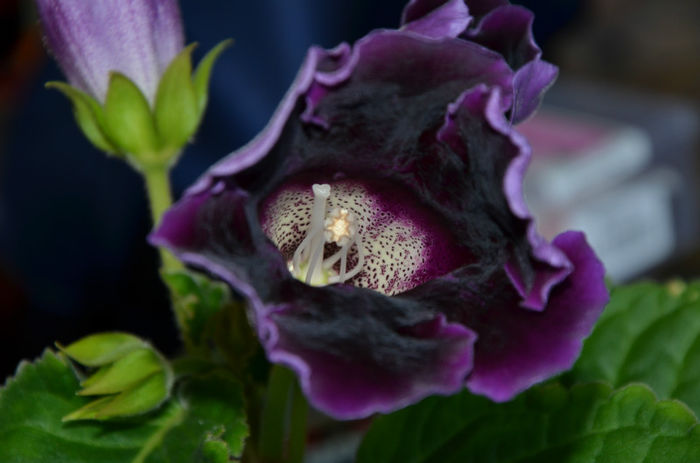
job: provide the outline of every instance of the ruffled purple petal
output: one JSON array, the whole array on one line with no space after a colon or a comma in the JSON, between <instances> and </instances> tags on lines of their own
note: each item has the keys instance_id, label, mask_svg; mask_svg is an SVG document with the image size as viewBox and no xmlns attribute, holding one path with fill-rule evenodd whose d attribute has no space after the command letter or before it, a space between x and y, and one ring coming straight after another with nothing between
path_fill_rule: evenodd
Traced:
<instances>
[{"instance_id":1,"label":"ruffled purple petal","mask_svg":"<svg viewBox=\"0 0 700 463\"><path fill-rule=\"evenodd\" d=\"M423 35L431 38L456 37L463 33L472 19L463 0L448 0L434 9L416 19L409 22L402 22L403 26L402 30L408 31ZM409 11L408 5L406 11Z\"/></svg>"},{"instance_id":2,"label":"ruffled purple petal","mask_svg":"<svg viewBox=\"0 0 700 463\"><path fill-rule=\"evenodd\" d=\"M503 115L508 106L502 99L500 88L490 89L483 85L463 93L448 109L445 124L438 134L438 139L449 144L458 152L463 152L460 130L468 119L483 120L488 127L502 136L503 147L497 151L501 153L508 153L507 162L503 175L503 192L513 215L521 220L524 233L529 244L527 252L516 252L505 265L505 270L514 286L522 297L521 306L540 311L545 308L549 291L569 274L571 266L563 252L542 238L536 231L534 222L527 208L523 194L522 186L525 172L531 158L531 150L525 139L513 129ZM493 164L504 163L493 158Z\"/></svg>"},{"instance_id":3,"label":"ruffled purple petal","mask_svg":"<svg viewBox=\"0 0 700 463\"><path fill-rule=\"evenodd\" d=\"M505 0L461 1L457 2L442 0L412 0L405 8L402 17L402 23L407 30L414 30L429 36L446 34L445 30L437 26L433 29L432 24L448 24L447 18L460 17L464 25L461 35L464 39L473 41L502 55L511 68L516 72L513 87L514 96L511 112L511 121L516 124L528 118L538 107L544 93L557 77L557 68L551 64L541 60L541 50L535 42L532 33L533 13L522 7L510 4ZM474 18L479 22L470 29L465 29ZM468 11L460 9L466 4ZM453 24L454 30L459 29Z\"/></svg>"},{"instance_id":4,"label":"ruffled purple petal","mask_svg":"<svg viewBox=\"0 0 700 463\"><path fill-rule=\"evenodd\" d=\"M546 305L549 291L569 274L571 270L571 265L565 254L554 245L549 243L537 233L534 221L528 210L523 193L522 187L526 170L531 158L531 149L525 138L515 131L493 104L485 110L485 117L490 123L491 127L508 138L514 147L517 147L518 155L513 158L505 173L503 187L508 203L513 214L526 222L527 226L526 236L531 247L531 256L534 261L529 265L536 270L534 276L529 278L523 273L523 267L528 268L520 259L511 259L505 266L505 270L515 287L523 298L521 305L527 308L540 311L544 309Z\"/></svg>"},{"instance_id":5,"label":"ruffled purple petal","mask_svg":"<svg viewBox=\"0 0 700 463\"><path fill-rule=\"evenodd\" d=\"M131 0L88 2L80 0L37 0L38 9L48 44L71 84L103 101L106 95L110 71L117 71L123 73L135 82L144 93L149 101L153 102L159 79L166 66L182 48L184 38L176 0Z\"/></svg>"},{"instance_id":6,"label":"ruffled purple petal","mask_svg":"<svg viewBox=\"0 0 700 463\"><path fill-rule=\"evenodd\" d=\"M267 155L279 138L285 125L294 110L299 108L300 98L312 102L321 97L323 94L306 96L319 71L320 62L333 62L337 52L324 50L318 47L311 47L294 81L278 106L266 127L252 140L244 146L215 164L186 191L188 195L199 193L207 189L219 178L235 174L255 164ZM334 50L347 50L347 48L341 45Z\"/></svg>"},{"instance_id":7,"label":"ruffled purple petal","mask_svg":"<svg viewBox=\"0 0 700 463\"><path fill-rule=\"evenodd\" d=\"M514 84L514 100L511 112L511 119L513 123L519 123L531 115L537 108L545 91L554 81L557 75L557 68L551 64L541 60L541 50L536 44L532 33L533 13L523 7L512 5L506 5L491 10L483 17L475 28L467 31L465 37L501 54L516 73Z\"/></svg>"},{"instance_id":8,"label":"ruffled purple petal","mask_svg":"<svg viewBox=\"0 0 700 463\"><path fill-rule=\"evenodd\" d=\"M546 91L553 84L557 77L558 73L558 68L550 63L539 60L535 60L526 64L516 72L514 80L514 97L513 106L511 112L511 119L514 124L520 123L532 115L539 106Z\"/></svg>"},{"instance_id":9,"label":"ruffled purple petal","mask_svg":"<svg viewBox=\"0 0 700 463\"><path fill-rule=\"evenodd\" d=\"M555 238L553 245L562 250L572 264L573 271L567 278L553 289L544 312L525 311L506 299L498 301L472 319L468 325L480 335L475 351L475 366L466 384L472 392L484 395L496 401L505 401L529 387L571 367L580 353L583 339L588 336L609 298L604 282L604 268L580 232L566 232Z\"/></svg>"},{"instance_id":10,"label":"ruffled purple petal","mask_svg":"<svg viewBox=\"0 0 700 463\"><path fill-rule=\"evenodd\" d=\"M400 86L403 92L413 92L451 82L465 89L482 82L503 88L505 104L511 105L512 83L512 74L498 55L466 41L450 39L434 40L399 31L379 31L370 34L358 41L350 52L346 44L329 51L316 47L310 49L293 83L264 130L245 146L216 163L193 185L188 189L188 193L196 193L206 189L218 180L244 170L257 163L268 154L279 138L288 119L302 101L306 104L303 114L303 120L326 128L328 122L316 111L316 107L323 97L352 77L355 81L385 82ZM461 91L457 90L452 97L445 99L444 106Z\"/></svg>"},{"instance_id":11,"label":"ruffled purple petal","mask_svg":"<svg viewBox=\"0 0 700 463\"><path fill-rule=\"evenodd\" d=\"M339 419L363 418L377 412L387 413L414 403L427 396L435 394L449 395L461 389L473 363L473 347L476 336L472 331L457 323L447 323L442 315L415 325L397 329L389 329L378 322L381 318L373 312L374 306L356 296L354 309L337 320L332 319L320 326L317 319L310 323L304 319L306 311L289 309L274 313L265 322L268 335L264 343L271 361L285 364L298 374L302 388L314 406ZM308 336L314 336L312 329L331 338L336 342L320 349L310 344ZM384 359L371 355L367 349L373 349L375 353L388 355ZM346 328L339 328L335 323L343 322Z\"/></svg>"},{"instance_id":12,"label":"ruffled purple petal","mask_svg":"<svg viewBox=\"0 0 700 463\"><path fill-rule=\"evenodd\" d=\"M418 21L423 18L430 15L433 11L439 9L443 4L448 3L448 0L410 0L403 11L400 24L404 25L410 22ZM509 0L459 0L468 7L468 12L472 17L479 18L496 8L505 5L509 5Z\"/></svg>"},{"instance_id":13,"label":"ruffled purple petal","mask_svg":"<svg viewBox=\"0 0 700 463\"><path fill-rule=\"evenodd\" d=\"M532 25L535 15L530 11L522 7L513 5L507 5L492 10L482 18L475 28L467 31L466 37L490 49L500 53L512 68L517 70L525 64L540 57L541 51L536 45L532 36Z\"/></svg>"},{"instance_id":14,"label":"ruffled purple petal","mask_svg":"<svg viewBox=\"0 0 700 463\"><path fill-rule=\"evenodd\" d=\"M410 0L403 10L401 17L401 25L403 26L411 22L417 21L429 15L433 11L439 8L449 1L447 0Z\"/></svg>"},{"instance_id":15,"label":"ruffled purple petal","mask_svg":"<svg viewBox=\"0 0 700 463\"><path fill-rule=\"evenodd\" d=\"M487 14L493 10L502 6L505 6L511 3L507 0L465 0L470 12L475 18L479 19Z\"/></svg>"}]
</instances>

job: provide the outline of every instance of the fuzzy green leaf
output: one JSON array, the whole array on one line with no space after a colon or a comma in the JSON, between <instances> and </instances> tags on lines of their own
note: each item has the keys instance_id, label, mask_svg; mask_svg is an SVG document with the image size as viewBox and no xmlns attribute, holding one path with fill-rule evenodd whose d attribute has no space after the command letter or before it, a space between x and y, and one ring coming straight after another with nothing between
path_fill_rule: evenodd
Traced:
<instances>
[{"instance_id":1,"label":"fuzzy green leaf","mask_svg":"<svg viewBox=\"0 0 700 463\"><path fill-rule=\"evenodd\" d=\"M518 463L554 462L561 463L684 463L700 461L700 428L694 415L681 403L674 401L658 401L650 389L641 385L633 385L617 391L601 383L592 383L567 389L557 384L535 387L509 403L497 404L466 392L450 397L431 397L418 404L375 420L359 450L357 463L417 463L421 462Z\"/></svg>"},{"instance_id":2,"label":"fuzzy green leaf","mask_svg":"<svg viewBox=\"0 0 700 463\"><path fill-rule=\"evenodd\" d=\"M194 133L200 121L200 113L192 78L191 54L195 44L191 44L177 55L169 65L160 80L156 96L154 110L156 125L162 146L169 152L177 152L189 139Z\"/></svg>"},{"instance_id":3,"label":"fuzzy green leaf","mask_svg":"<svg viewBox=\"0 0 700 463\"><path fill-rule=\"evenodd\" d=\"M215 436L210 436L203 444L201 449L198 453L196 461L198 463L229 463L230 461L229 457L230 455L229 449L226 443Z\"/></svg>"},{"instance_id":4,"label":"fuzzy green leaf","mask_svg":"<svg viewBox=\"0 0 700 463\"><path fill-rule=\"evenodd\" d=\"M104 106L105 121L105 130L108 136L121 151L134 155L138 159L151 156L159 150L159 142L152 112L149 104L142 92L129 78L117 72L112 72Z\"/></svg>"},{"instance_id":5,"label":"fuzzy green leaf","mask_svg":"<svg viewBox=\"0 0 700 463\"><path fill-rule=\"evenodd\" d=\"M213 316L222 310L225 304L229 303L229 293L227 287L222 283L213 281L202 275L185 269L162 274L162 277L171 290L175 297L173 303L178 306L178 312L185 314L187 323L185 336L187 340L196 345L202 344L206 333L210 330Z\"/></svg>"},{"instance_id":6,"label":"fuzzy green leaf","mask_svg":"<svg viewBox=\"0 0 700 463\"><path fill-rule=\"evenodd\" d=\"M590 337L585 341L581 356L572 371L563 378L570 383L600 380L610 382L615 388L634 382L645 382L662 398L673 398L683 401L694 410L696 414L700 414L700 283L696 282L686 285L677 281L666 286L647 282L613 288L610 302Z\"/></svg>"},{"instance_id":7,"label":"fuzzy green leaf","mask_svg":"<svg viewBox=\"0 0 700 463\"><path fill-rule=\"evenodd\" d=\"M188 419L172 429L165 437L161 446L157 448L146 462L151 463L178 461L181 455L191 455L191 461L199 461L203 463L216 463L233 459L241 456L248 433L248 429L244 416L244 404L242 387L228 372L218 371L209 374L190 378L184 382L180 390L181 403L186 405L188 412ZM191 435L204 436L195 448L192 444ZM226 459L221 459L225 455Z\"/></svg>"},{"instance_id":8,"label":"fuzzy green leaf","mask_svg":"<svg viewBox=\"0 0 700 463\"><path fill-rule=\"evenodd\" d=\"M60 354L47 351L34 363L22 362L16 373L0 391L0 460L4 463L189 463L195 461L210 463L228 461L240 455L247 432L245 421L241 387L235 380L222 373L193 378L179 388L174 396L154 412L135 418L124 419L116 422L93 421L61 422L61 417L88 403L89 399L76 395L79 385L69 362ZM216 442L217 449L227 448L227 460L206 459L211 445L207 442Z\"/></svg>"},{"instance_id":9,"label":"fuzzy green leaf","mask_svg":"<svg viewBox=\"0 0 700 463\"><path fill-rule=\"evenodd\" d=\"M208 87L213 66L221 53L227 48L233 44L233 40L229 39L223 41L218 44L205 55L198 65L193 78L193 83L196 95L199 115L202 116L206 107L208 99Z\"/></svg>"},{"instance_id":10,"label":"fuzzy green leaf","mask_svg":"<svg viewBox=\"0 0 700 463\"><path fill-rule=\"evenodd\" d=\"M196 353L196 358L186 358L178 359L175 368L177 376L210 369L211 365L201 360L205 358L224 360L230 370L241 377L251 374L258 379L258 369L249 364L261 348L248 319L245 306L242 301L233 299L227 286L220 282L212 280L203 275L184 269L175 271L163 272L161 276L170 289L173 296L173 303L183 322L183 338L189 352ZM265 360L263 355L263 366L269 368L269 363ZM262 376L266 377L267 369Z\"/></svg>"},{"instance_id":11,"label":"fuzzy green leaf","mask_svg":"<svg viewBox=\"0 0 700 463\"><path fill-rule=\"evenodd\" d=\"M96 147L101 150L111 154L120 152L106 136L103 130L103 109L97 100L85 93L63 82L58 81L46 82L46 88L53 88L58 90L71 101L73 106L74 116L79 127L88 140Z\"/></svg>"}]
</instances>

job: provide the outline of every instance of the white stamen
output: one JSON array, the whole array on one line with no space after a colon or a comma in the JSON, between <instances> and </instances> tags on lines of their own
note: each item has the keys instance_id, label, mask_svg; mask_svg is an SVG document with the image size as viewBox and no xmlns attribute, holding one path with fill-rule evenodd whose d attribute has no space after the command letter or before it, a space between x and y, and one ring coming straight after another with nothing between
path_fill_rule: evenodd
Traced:
<instances>
[{"instance_id":1,"label":"white stamen","mask_svg":"<svg viewBox=\"0 0 700 463\"><path fill-rule=\"evenodd\" d=\"M329 277L329 283L342 283L356 276L361 271L364 264L365 253L362 244L361 239L354 240L348 245L344 247L339 251L341 262L340 274L337 276L333 276ZM356 244L358 261L355 267L350 271L346 273L346 262L347 252L353 244ZM356 237L360 238L359 235Z\"/></svg>"},{"instance_id":2,"label":"white stamen","mask_svg":"<svg viewBox=\"0 0 700 463\"><path fill-rule=\"evenodd\" d=\"M343 252L343 248L341 248L341 249L330 257L326 258L323 262L323 268L326 269L330 269L341 257L341 253Z\"/></svg>"},{"instance_id":3,"label":"white stamen","mask_svg":"<svg viewBox=\"0 0 700 463\"><path fill-rule=\"evenodd\" d=\"M356 266L351 271L347 273L341 281L342 282L350 279L357 275L362 269L364 262L364 258L365 256L361 241L356 239L355 243L357 248L358 261Z\"/></svg>"},{"instance_id":4,"label":"white stamen","mask_svg":"<svg viewBox=\"0 0 700 463\"><path fill-rule=\"evenodd\" d=\"M309 227L306 235L295 251L292 260L288 265L290 272L298 278L302 278L308 284L317 284L325 280L330 283L344 282L352 278L360 272L364 263L364 250L362 246L361 237L358 232L354 215L347 209L336 207L326 216L326 204L331 192L330 184L314 184L312 188L314 197ZM347 273L347 255L354 244L357 249L358 262L356 266ZM340 250L327 259L323 258L325 242L338 244ZM328 272L332 272L331 268L340 259L340 271L338 275L328 276Z\"/></svg>"},{"instance_id":5,"label":"white stamen","mask_svg":"<svg viewBox=\"0 0 700 463\"><path fill-rule=\"evenodd\" d=\"M349 249L349 245L345 246L341 249L341 258L340 269L339 282L343 282L346 280L345 278L347 267L347 253Z\"/></svg>"}]
</instances>

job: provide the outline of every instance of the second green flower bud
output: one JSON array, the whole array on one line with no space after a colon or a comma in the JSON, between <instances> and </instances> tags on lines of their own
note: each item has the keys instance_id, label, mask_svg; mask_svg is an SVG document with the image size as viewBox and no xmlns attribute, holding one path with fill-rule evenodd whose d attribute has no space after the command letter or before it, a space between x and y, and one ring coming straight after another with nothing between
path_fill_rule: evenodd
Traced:
<instances>
[{"instance_id":1,"label":"second green flower bud","mask_svg":"<svg viewBox=\"0 0 700 463\"><path fill-rule=\"evenodd\" d=\"M98 398L64 417L64 421L83 420L87 419L104 420L141 414L155 409L169 397L173 381L173 374L169 363L154 349L146 342L134 336L123 333L103 333L85 337L66 347L59 346L64 354L84 366L95 368L90 376L81 382L82 389L76 393L83 396L97 396Z\"/></svg>"}]
</instances>

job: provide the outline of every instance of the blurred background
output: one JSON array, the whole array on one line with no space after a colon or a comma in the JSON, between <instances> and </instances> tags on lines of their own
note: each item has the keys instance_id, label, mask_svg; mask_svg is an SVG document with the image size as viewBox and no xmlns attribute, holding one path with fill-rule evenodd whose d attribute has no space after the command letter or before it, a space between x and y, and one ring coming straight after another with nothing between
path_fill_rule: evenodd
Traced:
<instances>
[{"instance_id":1,"label":"blurred background","mask_svg":"<svg viewBox=\"0 0 700 463\"><path fill-rule=\"evenodd\" d=\"M601 256L616 283L635 278L696 277L700 271L700 242L697 168L700 89L700 3L696 0L534 0L518 2L536 12L535 35L546 59L560 66L560 76L538 114L521 126L534 148L534 159L524 188L542 234L550 238L566 228L583 229ZM66 343L96 330L126 330L150 338L162 351L174 353L179 345L164 291L157 277L156 253L144 242L150 226L141 179L123 163L100 154L85 141L74 124L69 102L56 91L44 90L43 83L64 78L44 51L32 3L27 0L0 0L0 379L12 373L20 358L33 358L54 341ZM172 175L176 196L216 160L245 143L263 127L294 76L309 44L332 45L357 39L373 28L397 27L404 0L329 2L325 0L259 0L255 2L222 2L218 0L181 1L188 41L199 41L198 58L220 40L233 36L236 46L226 51L214 69L210 103L202 128Z\"/></svg>"}]
</instances>

